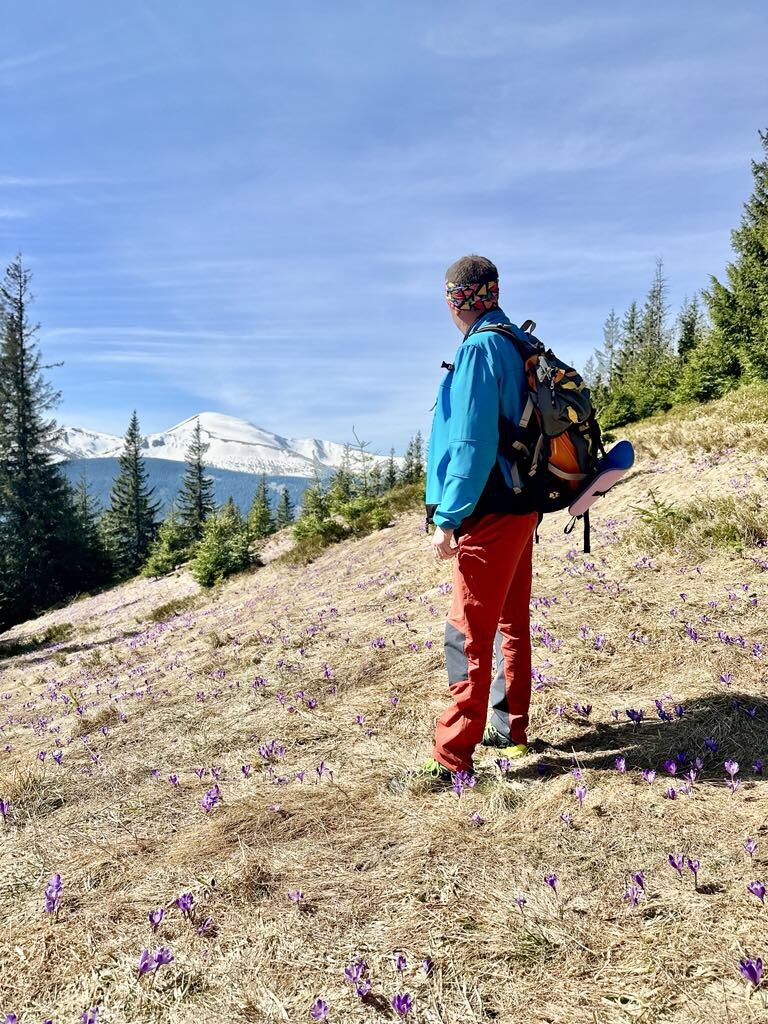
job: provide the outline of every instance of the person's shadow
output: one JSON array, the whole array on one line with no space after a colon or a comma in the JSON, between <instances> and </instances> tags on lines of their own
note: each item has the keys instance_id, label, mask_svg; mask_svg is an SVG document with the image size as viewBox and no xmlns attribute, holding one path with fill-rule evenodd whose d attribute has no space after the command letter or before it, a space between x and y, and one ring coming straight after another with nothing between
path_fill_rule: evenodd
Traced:
<instances>
[{"instance_id":1,"label":"person's shadow","mask_svg":"<svg viewBox=\"0 0 768 1024\"><path fill-rule=\"evenodd\" d=\"M768 699L754 695L723 689L681 703L682 715L677 715L673 704L665 703L662 710L673 717L667 722L659 717L655 704L639 701L632 710L644 710L644 719L638 724L633 723L622 708L618 722L589 724L574 738L558 743L539 742L533 746L539 756L537 762L525 768L525 774L540 776L570 769L575 763L584 768L617 771L616 758L624 757L627 770L651 768L673 783L672 774L665 769L665 762L676 761L675 775L682 781L698 757L705 763L698 770L698 779L724 781L729 777L724 765L727 760L739 764L733 776L760 779L762 760L766 763L766 779L768 779ZM572 721L584 721L574 713L567 714Z\"/></svg>"}]
</instances>

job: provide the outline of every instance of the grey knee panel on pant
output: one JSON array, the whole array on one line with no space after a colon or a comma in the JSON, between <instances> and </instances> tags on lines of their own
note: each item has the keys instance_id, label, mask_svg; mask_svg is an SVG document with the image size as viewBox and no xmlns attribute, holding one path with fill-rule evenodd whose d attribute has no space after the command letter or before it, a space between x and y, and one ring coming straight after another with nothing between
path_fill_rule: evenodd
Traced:
<instances>
[{"instance_id":1,"label":"grey knee panel on pant","mask_svg":"<svg viewBox=\"0 0 768 1024\"><path fill-rule=\"evenodd\" d=\"M444 647L449 686L464 681L468 678L468 662L465 650L465 635L448 621L445 627L445 636Z\"/></svg>"},{"instance_id":2,"label":"grey knee panel on pant","mask_svg":"<svg viewBox=\"0 0 768 1024\"><path fill-rule=\"evenodd\" d=\"M500 735L509 739L510 730L506 692L506 680L504 670L504 661L502 649L502 633L497 630L495 641L496 672L491 687L491 704L492 712L490 721L492 725Z\"/></svg>"}]
</instances>

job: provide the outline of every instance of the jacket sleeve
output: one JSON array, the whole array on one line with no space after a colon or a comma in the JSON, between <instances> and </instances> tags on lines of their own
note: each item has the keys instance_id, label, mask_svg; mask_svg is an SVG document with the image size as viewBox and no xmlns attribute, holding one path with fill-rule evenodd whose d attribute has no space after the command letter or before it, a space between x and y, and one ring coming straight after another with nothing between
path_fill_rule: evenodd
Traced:
<instances>
[{"instance_id":1,"label":"jacket sleeve","mask_svg":"<svg viewBox=\"0 0 768 1024\"><path fill-rule=\"evenodd\" d=\"M479 499L498 454L499 385L484 348L465 342L457 353L450 395L449 462L440 503L433 517L435 523L441 527L456 528L464 518L471 514Z\"/></svg>"}]
</instances>

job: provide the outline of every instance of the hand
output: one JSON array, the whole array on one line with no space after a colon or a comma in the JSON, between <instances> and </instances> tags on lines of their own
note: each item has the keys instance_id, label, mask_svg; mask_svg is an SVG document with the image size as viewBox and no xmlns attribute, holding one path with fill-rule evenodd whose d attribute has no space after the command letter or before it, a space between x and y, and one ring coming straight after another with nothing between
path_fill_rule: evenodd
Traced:
<instances>
[{"instance_id":1,"label":"hand","mask_svg":"<svg viewBox=\"0 0 768 1024\"><path fill-rule=\"evenodd\" d=\"M431 542L435 556L439 560L449 560L457 555L458 549L458 544L454 537L454 532L452 528L442 528L438 526L436 529Z\"/></svg>"}]
</instances>

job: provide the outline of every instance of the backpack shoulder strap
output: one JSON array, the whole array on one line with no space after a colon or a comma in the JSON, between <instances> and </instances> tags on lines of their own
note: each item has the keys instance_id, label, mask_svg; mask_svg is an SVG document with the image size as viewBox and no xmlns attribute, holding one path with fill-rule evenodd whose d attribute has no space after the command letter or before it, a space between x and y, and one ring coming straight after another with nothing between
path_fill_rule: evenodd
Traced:
<instances>
[{"instance_id":1,"label":"backpack shoulder strap","mask_svg":"<svg viewBox=\"0 0 768 1024\"><path fill-rule=\"evenodd\" d=\"M543 354L546 348L537 338L510 324L488 324L479 328L473 334L486 333L500 333L512 341L525 364L531 356ZM525 323L533 323L531 320Z\"/></svg>"}]
</instances>

